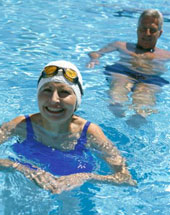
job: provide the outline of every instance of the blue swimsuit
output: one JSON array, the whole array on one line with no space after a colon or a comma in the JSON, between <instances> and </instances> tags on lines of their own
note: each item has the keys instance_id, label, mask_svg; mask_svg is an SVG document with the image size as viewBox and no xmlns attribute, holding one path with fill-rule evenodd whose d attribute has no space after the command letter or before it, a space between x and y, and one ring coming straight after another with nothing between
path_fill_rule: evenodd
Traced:
<instances>
[{"instance_id":1,"label":"blue swimsuit","mask_svg":"<svg viewBox=\"0 0 170 215\"><path fill-rule=\"evenodd\" d=\"M76 173L87 172L91 172L94 168L94 164L92 156L89 150L85 148L85 145L87 141L86 135L90 122L87 121L84 127L80 137L77 141L77 143L74 150L65 151L61 151L47 146L35 140L34 135L34 133L31 121L29 116L26 116L27 136L27 138L21 143L17 142L12 146L14 151L15 152L16 152L19 158L19 162L22 163L31 167L28 163L27 164L28 160L32 161L43 169L55 175L67 175ZM24 158L27 162L26 163L22 162Z\"/></svg>"}]
</instances>

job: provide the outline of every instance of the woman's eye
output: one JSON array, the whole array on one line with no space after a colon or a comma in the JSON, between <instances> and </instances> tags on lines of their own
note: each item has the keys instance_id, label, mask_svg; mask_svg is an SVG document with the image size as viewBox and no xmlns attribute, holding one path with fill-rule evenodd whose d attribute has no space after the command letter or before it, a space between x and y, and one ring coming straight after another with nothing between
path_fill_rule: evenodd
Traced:
<instances>
[{"instance_id":1,"label":"woman's eye","mask_svg":"<svg viewBox=\"0 0 170 215\"><path fill-rule=\"evenodd\" d=\"M63 90L59 92L62 94L70 94L70 92L66 90Z\"/></svg>"},{"instance_id":2,"label":"woman's eye","mask_svg":"<svg viewBox=\"0 0 170 215\"><path fill-rule=\"evenodd\" d=\"M60 98L61 97L65 97L71 94L69 91L65 90L61 90L59 93Z\"/></svg>"},{"instance_id":3,"label":"woman's eye","mask_svg":"<svg viewBox=\"0 0 170 215\"><path fill-rule=\"evenodd\" d=\"M47 92L51 92L51 89L50 88L46 88L42 91Z\"/></svg>"}]
</instances>

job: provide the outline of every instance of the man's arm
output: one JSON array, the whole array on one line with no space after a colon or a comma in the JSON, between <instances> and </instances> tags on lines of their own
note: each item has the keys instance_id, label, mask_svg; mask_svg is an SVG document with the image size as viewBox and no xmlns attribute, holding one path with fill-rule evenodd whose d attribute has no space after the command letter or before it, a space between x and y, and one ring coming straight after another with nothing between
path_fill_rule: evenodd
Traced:
<instances>
[{"instance_id":1,"label":"man's arm","mask_svg":"<svg viewBox=\"0 0 170 215\"><path fill-rule=\"evenodd\" d=\"M122 42L112 42L114 43L109 43L108 45L97 51L95 51L88 53L89 56L91 60L90 61L87 65L88 68L92 68L97 64L99 64L99 60L98 59L104 55L106 53L112 52L118 50L121 45Z\"/></svg>"}]
</instances>

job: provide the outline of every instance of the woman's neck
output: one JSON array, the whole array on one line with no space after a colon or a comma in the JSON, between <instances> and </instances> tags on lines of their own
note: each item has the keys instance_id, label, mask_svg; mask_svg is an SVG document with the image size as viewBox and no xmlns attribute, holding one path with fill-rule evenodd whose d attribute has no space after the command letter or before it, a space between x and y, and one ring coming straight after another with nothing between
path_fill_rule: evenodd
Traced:
<instances>
[{"instance_id":1,"label":"woman's neck","mask_svg":"<svg viewBox=\"0 0 170 215\"><path fill-rule=\"evenodd\" d=\"M37 130L37 140L45 145L58 149L69 150L73 149L75 144L77 143L77 139L79 138L79 132L74 132L72 131L74 127L75 126L71 125L75 118L74 116L70 119L66 121L63 122L59 121L56 123L57 122L52 122L45 119L40 115L39 116L39 127Z\"/></svg>"},{"instance_id":2,"label":"woman's neck","mask_svg":"<svg viewBox=\"0 0 170 215\"><path fill-rule=\"evenodd\" d=\"M58 134L60 135L65 134L70 132L70 125L72 121L72 118L69 119L65 121L49 121L46 119L42 117L41 118L41 124L42 128L51 133L53 133L57 135Z\"/></svg>"}]
</instances>

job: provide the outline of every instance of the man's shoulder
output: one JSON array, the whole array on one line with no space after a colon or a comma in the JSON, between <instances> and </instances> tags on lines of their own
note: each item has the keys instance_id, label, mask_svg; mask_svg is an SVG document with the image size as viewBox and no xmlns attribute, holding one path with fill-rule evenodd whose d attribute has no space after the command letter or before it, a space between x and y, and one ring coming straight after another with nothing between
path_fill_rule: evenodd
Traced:
<instances>
[{"instance_id":1,"label":"man's shoulder","mask_svg":"<svg viewBox=\"0 0 170 215\"><path fill-rule=\"evenodd\" d=\"M115 42L115 47L120 50L129 51L134 52L135 48L136 48L136 44L134 43L126 42L122 41L119 41Z\"/></svg>"},{"instance_id":2,"label":"man's shoulder","mask_svg":"<svg viewBox=\"0 0 170 215\"><path fill-rule=\"evenodd\" d=\"M115 47L119 48L122 47L126 47L127 42L121 41L118 41L114 42Z\"/></svg>"},{"instance_id":3,"label":"man's shoulder","mask_svg":"<svg viewBox=\"0 0 170 215\"><path fill-rule=\"evenodd\" d=\"M158 57L163 58L164 58L167 59L165 58L170 59L170 51L162 49L156 48L155 53Z\"/></svg>"}]
</instances>

